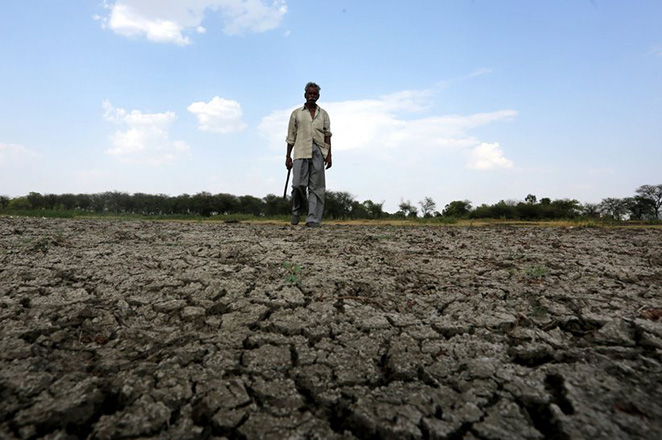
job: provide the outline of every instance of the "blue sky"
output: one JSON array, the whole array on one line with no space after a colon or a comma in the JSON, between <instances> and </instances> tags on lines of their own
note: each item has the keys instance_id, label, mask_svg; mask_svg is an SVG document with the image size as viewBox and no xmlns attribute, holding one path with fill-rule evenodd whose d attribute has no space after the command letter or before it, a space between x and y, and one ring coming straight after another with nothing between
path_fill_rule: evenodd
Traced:
<instances>
[{"instance_id":1,"label":"blue sky","mask_svg":"<svg viewBox=\"0 0 662 440\"><path fill-rule=\"evenodd\" d=\"M662 184L662 3L658 0L431 0L427 1L185 0L4 0L0 24L0 194L15 197L30 193L88 193L118 191L176 195L203 191L262 197L283 192L286 124L291 109L303 103L303 86L313 80L322 86L319 104L329 112L332 124L334 165L327 173L327 189L352 193L358 201L384 202L384 209L393 213L403 199L415 205L426 196L434 199L439 211L452 200L470 200L475 205L522 199L528 194L598 203L602 198L631 196L640 184Z\"/></svg>"}]
</instances>

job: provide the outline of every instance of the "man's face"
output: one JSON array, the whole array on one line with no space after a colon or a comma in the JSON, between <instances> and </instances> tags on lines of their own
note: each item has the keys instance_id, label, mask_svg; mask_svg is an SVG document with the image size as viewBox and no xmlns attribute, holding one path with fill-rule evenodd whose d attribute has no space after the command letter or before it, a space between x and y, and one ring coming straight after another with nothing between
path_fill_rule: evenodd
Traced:
<instances>
[{"instance_id":1,"label":"man's face","mask_svg":"<svg viewBox=\"0 0 662 440\"><path fill-rule=\"evenodd\" d=\"M314 87L309 87L306 91L305 96L304 94L307 103L311 104L315 104L316 102L319 98L320 94L318 89Z\"/></svg>"}]
</instances>

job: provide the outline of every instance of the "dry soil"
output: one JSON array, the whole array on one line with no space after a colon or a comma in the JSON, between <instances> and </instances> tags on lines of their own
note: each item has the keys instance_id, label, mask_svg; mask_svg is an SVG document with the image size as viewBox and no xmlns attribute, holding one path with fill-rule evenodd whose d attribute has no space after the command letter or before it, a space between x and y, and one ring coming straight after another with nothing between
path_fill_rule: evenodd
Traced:
<instances>
[{"instance_id":1,"label":"dry soil","mask_svg":"<svg viewBox=\"0 0 662 440\"><path fill-rule=\"evenodd\" d=\"M662 438L662 229L541 227L418 227L326 225L318 229L268 224L0 218L0 439L226 438L231 439L647 439Z\"/></svg>"}]
</instances>

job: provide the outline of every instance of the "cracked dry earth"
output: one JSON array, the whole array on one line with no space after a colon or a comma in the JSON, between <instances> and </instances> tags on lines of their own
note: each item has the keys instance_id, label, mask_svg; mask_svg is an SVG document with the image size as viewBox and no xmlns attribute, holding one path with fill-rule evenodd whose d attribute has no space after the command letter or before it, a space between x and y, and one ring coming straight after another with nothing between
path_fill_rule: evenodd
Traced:
<instances>
[{"instance_id":1,"label":"cracked dry earth","mask_svg":"<svg viewBox=\"0 0 662 440\"><path fill-rule=\"evenodd\" d=\"M543 227L414 227L330 225L313 230L285 225L0 218L0 439L96 439L160 438L165 439L647 439L662 438L662 229L599 229ZM287 269L283 263L299 264L302 270Z\"/></svg>"}]
</instances>

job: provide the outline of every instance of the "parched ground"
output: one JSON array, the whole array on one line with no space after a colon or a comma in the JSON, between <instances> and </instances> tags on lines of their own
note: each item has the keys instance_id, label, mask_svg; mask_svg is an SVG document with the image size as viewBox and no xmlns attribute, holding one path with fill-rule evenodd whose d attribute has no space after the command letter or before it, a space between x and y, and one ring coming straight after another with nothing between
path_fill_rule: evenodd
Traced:
<instances>
[{"instance_id":1,"label":"parched ground","mask_svg":"<svg viewBox=\"0 0 662 440\"><path fill-rule=\"evenodd\" d=\"M0 439L226 438L231 439L662 439L662 229L608 229L537 227L415 227L326 225L318 230L285 225L0 218Z\"/></svg>"}]
</instances>

